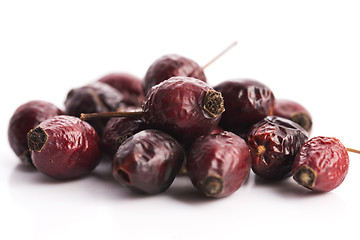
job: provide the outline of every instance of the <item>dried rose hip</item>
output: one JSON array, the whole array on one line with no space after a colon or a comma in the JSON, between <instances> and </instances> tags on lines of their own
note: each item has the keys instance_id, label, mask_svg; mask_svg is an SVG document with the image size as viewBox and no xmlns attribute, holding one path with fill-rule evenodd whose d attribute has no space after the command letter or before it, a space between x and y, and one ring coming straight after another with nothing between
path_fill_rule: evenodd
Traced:
<instances>
[{"instance_id":1,"label":"dried rose hip","mask_svg":"<svg viewBox=\"0 0 360 240\"><path fill-rule=\"evenodd\" d=\"M107 123L104 129L101 139L102 149L106 155L112 159L114 156L119 146L128 138L136 133L141 131L145 129L145 124L142 119L122 118L111 118Z\"/></svg>"},{"instance_id":2,"label":"dried rose hip","mask_svg":"<svg viewBox=\"0 0 360 240\"><path fill-rule=\"evenodd\" d=\"M100 82L105 83L111 86L119 91L123 96L123 101L126 105L131 106L141 106L141 104L144 98L144 95L142 87L142 80L130 74L124 73L113 73L105 76L98 80Z\"/></svg>"},{"instance_id":3,"label":"dried rose hip","mask_svg":"<svg viewBox=\"0 0 360 240\"><path fill-rule=\"evenodd\" d=\"M113 160L112 171L115 179L132 190L137 192L149 194L154 194L162 192L169 188L180 168L184 159L184 153L182 148L176 140L166 133L156 130L146 130L139 132L127 139L119 148Z\"/></svg>"},{"instance_id":4,"label":"dried rose hip","mask_svg":"<svg viewBox=\"0 0 360 240\"><path fill-rule=\"evenodd\" d=\"M8 140L11 147L15 153L20 159L23 164L28 165L32 165L31 155L28 149L27 140L27 133L33 128L43 121L52 117L63 114L61 110L53 104L48 102L42 101L31 101L22 105L15 111L10 120L8 128Z\"/></svg>"},{"instance_id":5,"label":"dried rose hip","mask_svg":"<svg viewBox=\"0 0 360 240\"><path fill-rule=\"evenodd\" d=\"M309 133L310 133L312 126L312 119L310 113L300 104L294 101L289 100L285 99L276 99L274 108L273 115L289 119L297 123L302 127Z\"/></svg>"},{"instance_id":6,"label":"dried rose hip","mask_svg":"<svg viewBox=\"0 0 360 240\"><path fill-rule=\"evenodd\" d=\"M251 126L261 120L265 117L272 114L274 106L274 96L272 91L265 85L257 81L245 79L238 79L226 81L214 87L214 89L222 93L224 99L225 111L222 116L219 125L225 130L232 131L241 136L246 135Z\"/></svg>"},{"instance_id":7,"label":"dried rose hip","mask_svg":"<svg viewBox=\"0 0 360 240\"><path fill-rule=\"evenodd\" d=\"M92 126L76 117L64 116L56 116L42 122L35 128L29 131L27 136L29 149L32 151L31 155L34 164L37 169L44 174L55 179L64 180L76 178L80 177L89 173L98 165L100 158L100 152L99 148L100 140Z\"/></svg>"},{"instance_id":8,"label":"dried rose hip","mask_svg":"<svg viewBox=\"0 0 360 240\"><path fill-rule=\"evenodd\" d=\"M149 68L144 78L144 84L143 89L146 94L150 88L171 77L179 76L183 76L196 78L206 82L206 78L202 68L198 64L192 60L179 55L173 54L163 56L155 61Z\"/></svg>"},{"instance_id":9,"label":"dried rose hip","mask_svg":"<svg viewBox=\"0 0 360 240\"><path fill-rule=\"evenodd\" d=\"M221 94L210 87L204 82L195 78L185 77L173 77L153 87L148 93L143 105L143 116L145 121L150 127L164 131L170 134L176 138L182 143L190 143L202 135L210 134L217 125L224 110L223 101Z\"/></svg>"},{"instance_id":10,"label":"dried rose hip","mask_svg":"<svg viewBox=\"0 0 360 240\"><path fill-rule=\"evenodd\" d=\"M194 186L207 196L210 197L219 198L227 196L235 192L245 182L249 175L251 167L251 156L246 142L240 137L230 132L223 131L219 133L201 137L195 141L191 147L187 160L187 166L188 174Z\"/></svg>"},{"instance_id":11,"label":"dried rose hip","mask_svg":"<svg viewBox=\"0 0 360 240\"><path fill-rule=\"evenodd\" d=\"M65 101L65 110L67 114L76 117L80 117L81 113L95 113L114 111L119 107L124 106L123 99L123 95L118 91L112 87L104 83L99 82L95 82L82 87L73 89L69 92ZM88 122L95 128L95 129L100 135L107 122L107 119L95 119Z\"/></svg>"},{"instance_id":12,"label":"dried rose hip","mask_svg":"<svg viewBox=\"0 0 360 240\"><path fill-rule=\"evenodd\" d=\"M296 155L302 145L308 138L308 134L302 127L288 119L274 116L269 116L264 119L252 127L248 135L248 143L252 157L252 170L259 176L268 179L278 180L287 177L291 175L291 166Z\"/></svg>"},{"instance_id":13,"label":"dried rose hip","mask_svg":"<svg viewBox=\"0 0 360 240\"><path fill-rule=\"evenodd\" d=\"M307 141L301 148L292 164L293 176L296 182L314 191L323 192L331 191L340 185L344 180L347 174L349 165L349 158L347 150L341 142L337 138L318 136L320 137L315 137Z\"/></svg>"}]
</instances>

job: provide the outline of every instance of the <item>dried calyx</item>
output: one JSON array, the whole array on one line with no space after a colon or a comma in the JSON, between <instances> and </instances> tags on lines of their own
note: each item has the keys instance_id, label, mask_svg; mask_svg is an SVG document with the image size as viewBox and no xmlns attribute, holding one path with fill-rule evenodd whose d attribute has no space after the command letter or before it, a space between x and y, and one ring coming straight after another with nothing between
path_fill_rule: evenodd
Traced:
<instances>
[{"instance_id":1,"label":"dried calyx","mask_svg":"<svg viewBox=\"0 0 360 240\"><path fill-rule=\"evenodd\" d=\"M46 143L48 139L48 135L41 127L37 127L37 128L30 130L27 135L28 145L29 150L32 151L36 151L40 152L42 150Z\"/></svg>"},{"instance_id":2,"label":"dried calyx","mask_svg":"<svg viewBox=\"0 0 360 240\"><path fill-rule=\"evenodd\" d=\"M206 112L210 114L210 116L214 117L214 118L218 116L224 112L225 111L223 98L220 92L218 92L214 90L210 90L208 91L207 91L204 98L204 102L203 107Z\"/></svg>"}]
</instances>

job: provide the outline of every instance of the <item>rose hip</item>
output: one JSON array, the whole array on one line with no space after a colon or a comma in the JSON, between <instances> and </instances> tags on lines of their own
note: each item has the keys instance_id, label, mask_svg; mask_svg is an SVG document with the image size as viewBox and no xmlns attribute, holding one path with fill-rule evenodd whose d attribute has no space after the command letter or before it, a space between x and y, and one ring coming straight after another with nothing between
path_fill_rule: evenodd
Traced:
<instances>
[{"instance_id":1,"label":"rose hip","mask_svg":"<svg viewBox=\"0 0 360 240\"><path fill-rule=\"evenodd\" d=\"M273 115L289 119L298 124L302 127L309 133L311 132L312 124L312 119L310 114L307 109L297 102L285 99L276 99L274 108Z\"/></svg>"},{"instance_id":2,"label":"rose hip","mask_svg":"<svg viewBox=\"0 0 360 240\"><path fill-rule=\"evenodd\" d=\"M264 119L252 127L248 135L248 143L252 157L252 168L256 175L264 178L278 180L287 177L291 175L291 166L296 155L302 145L308 138L308 134L302 127L288 119L274 116L269 116Z\"/></svg>"},{"instance_id":3,"label":"rose hip","mask_svg":"<svg viewBox=\"0 0 360 240\"><path fill-rule=\"evenodd\" d=\"M124 73L113 73L105 76L98 80L100 82L105 83L111 86L117 90L122 94L124 98L123 101L126 105L131 106L138 106L140 107L142 102L144 98L144 95L142 87L142 80L130 74Z\"/></svg>"},{"instance_id":4,"label":"rose hip","mask_svg":"<svg viewBox=\"0 0 360 240\"><path fill-rule=\"evenodd\" d=\"M42 122L35 128L29 131L27 135L29 149L32 151L31 155L34 164L37 169L44 174L55 179L64 180L77 178L89 173L96 167L100 159L100 152L99 148L100 140L92 126L76 117L62 115L64 116L56 116Z\"/></svg>"},{"instance_id":5,"label":"rose hip","mask_svg":"<svg viewBox=\"0 0 360 240\"><path fill-rule=\"evenodd\" d=\"M221 94L210 87L204 82L194 78L186 77L173 77L155 86L149 91L143 104L144 120L149 126L166 132L178 139L182 143L191 143L200 136L210 134L218 124L221 115L224 110L223 101Z\"/></svg>"},{"instance_id":6,"label":"rose hip","mask_svg":"<svg viewBox=\"0 0 360 240\"><path fill-rule=\"evenodd\" d=\"M63 114L61 110L53 104L48 102L42 101L31 101L22 105L15 111L10 120L8 128L8 140L10 145L12 149L15 153L20 159L23 164L28 165L32 165L31 155L28 149L27 140L27 133L33 128L43 121L52 117Z\"/></svg>"},{"instance_id":7,"label":"rose hip","mask_svg":"<svg viewBox=\"0 0 360 240\"><path fill-rule=\"evenodd\" d=\"M221 93L224 99L225 111L222 116L219 125L225 130L231 131L242 136L246 135L251 126L261 120L268 115L272 115L274 106L274 96L272 91L265 85L257 81L246 79L237 79L223 82L213 88Z\"/></svg>"},{"instance_id":8,"label":"rose hip","mask_svg":"<svg viewBox=\"0 0 360 240\"><path fill-rule=\"evenodd\" d=\"M69 92L65 101L65 110L67 114L76 117L80 117L81 113L95 113L114 111L121 106L125 106L123 101L124 97L121 93L112 87L104 83L99 82L95 82L82 87L77 88L73 89ZM88 122L95 128L95 129L101 136L102 131L106 124L107 120L105 119L95 119Z\"/></svg>"},{"instance_id":9,"label":"rose hip","mask_svg":"<svg viewBox=\"0 0 360 240\"><path fill-rule=\"evenodd\" d=\"M220 198L230 195L240 188L241 185L245 182L249 175L251 166L251 156L246 142L240 137L230 132L223 131L219 133L201 137L194 142L189 152L187 160L187 168L188 174L194 186L208 197Z\"/></svg>"},{"instance_id":10,"label":"rose hip","mask_svg":"<svg viewBox=\"0 0 360 240\"><path fill-rule=\"evenodd\" d=\"M337 138L318 136L320 137L315 137L309 140L302 146L295 159L292 165L293 175L293 179L301 185L312 190L320 192L327 192L332 190L339 186L344 180L347 174L349 165L349 158L347 150L341 142Z\"/></svg>"},{"instance_id":11,"label":"rose hip","mask_svg":"<svg viewBox=\"0 0 360 240\"><path fill-rule=\"evenodd\" d=\"M179 55L173 54L168 54L170 55L165 55L155 61L149 68L144 78L144 84L143 89L146 94L150 88L171 77L179 76L183 76L196 78L205 82L206 82L206 78L202 68L198 64L192 60L188 58Z\"/></svg>"},{"instance_id":12,"label":"rose hip","mask_svg":"<svg viewBox=\"0 0 360 240\"><path fill-rule=\"evenodd\" d=\"M141 131L145 129L145 124L142 119L122 118L111 118L107 123L104 129L101 139L102 149L107 156L112 159L114 156L119 146L128 138L136 133Z\"/></svg>"},{"instance_id":13,"label":"rose hip","mask_svg":"<svg viewBox=\"0 0 360 240\"><path fill-rule=\"evenodd\" d=\"M137 192L149 194L154 194L162 192L169 188L169 187L175 178L184 160L184 153L182 148L176 140L166 133L156 130L146 130L139 132L127 139L118 149L113 160L112 170L114 178L121 183L132 190Z\"/></svg>"}]
</instances>

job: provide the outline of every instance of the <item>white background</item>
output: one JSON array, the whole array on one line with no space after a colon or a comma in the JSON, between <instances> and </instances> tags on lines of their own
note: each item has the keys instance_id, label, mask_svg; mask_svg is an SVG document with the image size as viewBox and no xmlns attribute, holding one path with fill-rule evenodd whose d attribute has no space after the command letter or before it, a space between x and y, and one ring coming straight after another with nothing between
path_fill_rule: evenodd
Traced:
<instances>
[{"instance_id":1,"label":"white background","mask_svg":"<svg viewBox=\"0 0 360 240\"><path fill-rule=\"evenodd\" d=\"M109 73L123 71L142 77L151 63L164 54L177 53L193 59L203 65L233 41L237 41L239 45L205 70L210 86L231 78L247 77L261 81L271 88L277 98L287 98L300 102L312 113L314 123L312 136L322 135L338 137L347 147L359 148L359 96L357 83L360 79L360 8L356 1L190 1L15 1L0 0L0 79L1 83L0 160L0 239L244 239L358 239L360 204L359 187L360 155L350 154L350 168L347 178L339 188L327 194L315 194L297 185L290 179L278 182L267 182L251 175L247 183L232 196L218 200L205 199L196 192L187 178L178 178L166 193L154 196L145 196L134 194L117 184L109 172L109 164L102 164L89 176L75 181L59 182L22 167L9 146L7 139L8 121L17 107L28 101L38 99L52 102L62 108L67 93L71 88L83 85Z\"/></svg>"}]
</instances>

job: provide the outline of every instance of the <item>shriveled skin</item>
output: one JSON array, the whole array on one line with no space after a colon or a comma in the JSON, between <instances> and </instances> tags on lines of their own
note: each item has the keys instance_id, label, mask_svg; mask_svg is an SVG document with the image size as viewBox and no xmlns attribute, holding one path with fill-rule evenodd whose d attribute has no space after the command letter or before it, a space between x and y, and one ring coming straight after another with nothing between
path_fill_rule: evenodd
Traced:
<instances>
[{"instance_id":1,"label":"shriveled skin","mask_svg":"<svg viewBox=\"0 0 360 240\"><path fill-rule=\"evenodd\" d=\"M312 184L304 186L315 191L322 192L328 192L338 187L344 180L347 174L349 165L349 158L347 150L341 142L337 138L318 136L320 137L315 137L306 142L301 148L296 157L292 165L294 179L300 183L301 174L298 175L300 169L310 169L314 174L315 180Z\"/></svg>"},{"instance_id":2,"label":"shriveled skin","mask_svg":"<svg viewBox=\"0 0 360 240\"><path fill-rule=\"evenodd\" d=\"M247 141L249 146L252 157L252 169L257 175L266 179L271 179L276 180L291 176L291 166L297 153L300 149L302 145L308 138L307 132L297 124L287 119L273 116L269 116L253 126L249 132Z\"/></svg>"},{"instance_id":3,"label":"shriveled skin","mask_svg":"<svg viewBox=\"0 0 360 240\"><path fill-rule=\"evenodd\" d=\"M73 89L69 92L65 101L65 110L66 114L77 117L79 118L81 113L96 113L114 111L118 108L124 105L124 98L122 94L118 91L112 87L107 84L99 82L95 82L85 86ZM106 124L107 119L97 119L89 121L89 122L101 136L102 131Z\"/></svg>"},{"instance_id":4,"label":"shriveled skin","mask_svg":"<svg viewBox=\"0 0 360 240\"><path fill-rule=\"evenodd\" d=\"M312 124L312 119L310 114L308 110L303 106L297 102L291 100L285 99L276 99L275 102L274 108L273 115L289 119L297 123L301 126L309 133L311 132Z\"/></svg>"},{"instance_id":5,"label":"shriveled skin","mask_svg":"<svg viewBox=\"0 0 360 240\"><path fill-rule=\"evenodd\" d=\"M144 120L150 127L165 131L177 139L182 143L192 143L194 140L202 135L208 135L217 126L221 116L213 117L204 110L204 98L207 91L212 90L207 84L195 78L183 77L173 77L155 86L149 91L143 104Z\"/></svg>"},{"instance_id":6,"label":"shriveled skin","mask_svg":"<svg viewBox=\"0 0 360 240\"><path fill-rule=\"evenodd\" d=\"M149 68L144 78L144 85L143 87L145 95L149 90L150 88L171 77L179 76L183 76L196 78L205 82L206 82L206 77L202 69L197 63L190 59L176 54L168 54L170 55L165 55L156 60Z\"/></svg>"},{"instance_id":7,"label":"shriveled skin","mask_svg":"<svg viewBox=\"0 0 360 240\"><path fill-rule=\"evenodd\" d=\"M41 172L50 177L61 180L77 178L87 174L93 170L98 164L100 160L100 150L99 148L100 140L97 134L91 125L73 116L57 116L40 123L36 129L39 129L45 132L47 136L47 140L40 151L32 151L32 157L35 167ZM28 136L29 141L35 141L39 142L36 136L31 137L31 131ZM29 142L29 146L33 145Z\"/></svg>"},{"instance_id":8,"label":"shriveled skin","mask_svg":"<svg viewBox=\"0 0 360 240\"><path fill-rule=\"evenodd\" d=\"M240 188L243 183L245 182L249 175L251 167L251 157L249 149L245 141L238 136L230 132L224 131L219 133L201 137L194 142L189 152L187 160L187 166L188 174L194 186L206 195L210 197L220 198L230 195ZM204 185L208 176L217 178L222 181L223 189L216 193L212 194L206 191L207 186Z\"/></svg>"},{"instance_id":9,"label":"shriveled skin","mask_svg":"<svg viewBox=\"0 0 360 240\"><path fill-rule=\"evenodd\" d=\"M214 89L222 93L226 110L223 114L219 124L224 130L228 130L236 133L240 135L246 135L252 125L262 120L263 118L272 114L274 106L274 96L270 88L257 81L248 79L237 79L225 81L214 87Z\"/></svg>"},{"instance_id":10,"label":"shriveled skin","mask_svg":"<svg viewBox=\"0 0 360 240\"><path fill-rule=\"evenodd\" d=\"M119 148L113 160L112 171L115 179L132 190L137 192L149 194L154 194L162 192L169 188L181 167L184 160L184 153L182 148L176 140L166 133L156 130L144 130L127 139Z\"/></svg>"},{"instance_id":11,"label":"shriveled skin","mask_svg":"<svg viewBox=\"0 0 360 240\"><path fill-rule=\"evenodd\" d=\"M105 83L111 86L120 92L124 97L123 101L126 105L131 106L141 106L141 104L144 98L144 95L142 85L142 80L130 74L126 73L113 73L105 76L98 80L100 82Z\"/></svg>"},{"instance_id":12,"label":"shriveled skin","mask_svg":"<svg viewBox=\"0 0 360 240\"><path fill-rule=\"evenodd\" d=\"M145 124L142 119L122 118L111 118L107 123L105 127L101 138L102 148L105 154L112 159L114 156L118 148L122 143L124 141L131 136L140 131L145 129Z\"/></svg>"},{"instance_id":13,"label":"shriveled skin","mask_svg":"<svg viewBox=\"0 0 360 240\"><path fill-rule=\"evenodd\" d=\"M15 111L10 120L8 128L8 140L11 147L15 153L25 165L32 164L30 152L28 149L27 140L27 133L36 126L43 121L52 117L63 114L63 111L53 104L48 102L42 101L31 101L22 105Z\"/></svg>"}]
</instances>

